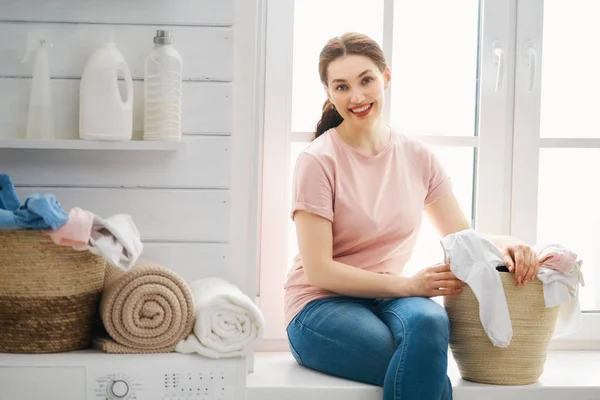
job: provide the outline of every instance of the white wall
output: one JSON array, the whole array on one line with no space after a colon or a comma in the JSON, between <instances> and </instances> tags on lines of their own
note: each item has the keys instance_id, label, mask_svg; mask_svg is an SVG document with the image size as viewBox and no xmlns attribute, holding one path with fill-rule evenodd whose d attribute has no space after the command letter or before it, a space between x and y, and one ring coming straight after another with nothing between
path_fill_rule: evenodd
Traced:
<instances>
[{"instance_id":1,"label":"white wall","mask_svg":"<svg viewBox=\"0 0 600 400\"><path fill-rule=\"evenodd\" d=\"M42 0L1 0L0 8L0 138L24 137L33 64L21 65L28 32L46 38L55 46L49 52L57 137L74 139L78 137L78 98L80 77L87 58L113 32L115 41L128 63L134 78L134 136L140 138L143 127L143 58L153 45L152 40L156 29L171 29L175 39L175 45L184 58L183 113L183 139L187 148L174 152L73 150L42 150L0 149L0 171L12 176L22 201L33 192L54 193L65 209L78 206L106 217L118 213L130 213L140 230L145 247L144 256L163 263L189 280L211 275L220 275L240 285L248 292L253 285L252 263L244 263L249 239L245 233L254 223L248 213L254 188L247 183L235 189L238 197L232 198L233 179L249 181L249 167L232 163L233 126L247 126L238 139L237 158L243 163L253 159L248 146L254 136L252 115L245 112L246 121L234 121L232 93L237 92L240 101L253 101L253 85L240 81L234 91L234 61L252 66L254 60L253 45L254 21L249 20L240 42L234 45L234 23L237 7L233 0L148 0L140 1L102 0L63 0L50 2ZM236 218L245 217L244 229L231 237L232 211ZM246 246L232 258L232 246L240 243ZM252 11L257 6L253 0L239 7ZM247 17L238 15L237 19L242 22L255 17L251 12ZM240 71L239 78L253 79Z\"/></svg>"}]
</instances>

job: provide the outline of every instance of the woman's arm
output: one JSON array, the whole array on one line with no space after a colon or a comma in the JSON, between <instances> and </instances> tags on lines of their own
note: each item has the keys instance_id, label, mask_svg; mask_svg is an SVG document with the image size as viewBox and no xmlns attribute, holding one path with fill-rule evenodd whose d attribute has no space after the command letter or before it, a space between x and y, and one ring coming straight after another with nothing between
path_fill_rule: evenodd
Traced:
<instances>
[{"instance_id":1,"label":"woman's arm","mask_svg":"<svg viewBox=\"0 0 600 400\"><path fill-rule=\"evenodd\" d=\"M460 207L454 193L450 193L424 209L442 237L467 229L471 229L471 226L467 220ZM501 235L492 235L485 233L481 233L493 243L502 251L514 246L528 246L525 242L513 236Z\"/></svg>"},{"instance_id":2,"label":"woman's arm","mask_svg":"<svg viewBox=\"0 0 600 400\"><path fill-rule=\"evenodd\" d=\"M454 194L450 193L424 209L442 237L467 229L471 229L470 225L463 213ZM504 235L493 235L481 233L496 245L502 251L515 246L526 245L526 243L515 237Z\"/></svg>"},{"instance_id":3,"label":"woman's arm","mask_svg":"<svg viewBox=\"0 0 600 400\"><path fill-rule=\"evenodd\" d=\"M486 237L495 244L502 253L506 265L511 272L515 271L515 278L518 285L525 284L536 276L539 269L539 264L535 252L523 241L515 237L503 235L493 235L482 233ZM458 203L454 194L450 193L434 203L428 206L425 210L442 237L458 232L462 230L471 228Z\"/></svg>"},{"instance_id":4,"label":"woman's arm","mask_svg":"<svg viewBox=\"0 0 600 400\"><path fill-rule=\"evenodd\" d=\"M467 229L471 229L471 225L467 220L463 213L453 192L451 192L434 203L425 208L426 213L442 237Z\"/></svg>"},{"instance_id":5,"label":"woman's arm","mask_svg":"<svg viewBox=\"0 0 600 400\"><path fill-rule=\"evenodd\" d=\"M443 264L428 268L413 277L383 274L368 271L342 263L334 261L332 253L333 246L332 225L330 221L319 216L303 211L298 211L294 214L299 248L305 273L310 284L320 288L332 291L344 295L360 297L401 297L418 296L431 297L441 295L456 294L460 292L461 283L454 278L447 265Z\"/></svg>"},{"instance_id":6,"label":"woman's arm","mask_svg":"<svg viewBox=\"0 0 600 400\"><path fill-rule=\"evenodd\" d=\"M381 274L352 267L348 265L334 261L332 254L333 245L332 230L332 223L328 220L319 216L303 211L297 211L294 218L296 227L299 251L301 255L304 270L310 284L328 290L344 295L362 297L402 297L410 295L407 278L400 276Z\"/></svg>"}]
</instances>

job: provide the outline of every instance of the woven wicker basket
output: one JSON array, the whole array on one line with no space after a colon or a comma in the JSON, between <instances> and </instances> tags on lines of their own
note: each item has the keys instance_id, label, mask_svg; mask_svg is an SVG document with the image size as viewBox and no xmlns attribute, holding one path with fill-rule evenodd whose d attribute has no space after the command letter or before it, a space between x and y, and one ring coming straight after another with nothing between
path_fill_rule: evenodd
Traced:
<instances>
[{"instance_id":1,"label":"woven wicker basket","mask_svg":"<svg viewBox=\"0 0 600 400\"><path fill-rule=\"evenodd\" d=\"M510 273L500 272L511 320L513 333L509 346L505 348L495 347L486 335L479 318L479 304L471 289L466 285L461 294L444 298L444 304L451 323L450 348L462 377L466 380L482 383L502 385L521 385L535 383L542 373L546 359L548 345L554 329L558 314L558 307L550 308L545 307L543 292L543 284L537 279L531 281L525 286L517 287L514 281L514 275Z\"/></svg>"},{"instance_id":2,"label":"woven wicker basket","mask_svg":"<svg viewBox=\"0 0 600 400\"><path fill-rule=\"evenodd\" d=\"M105 269L105 262L103 258L86 251L76 251L69 247L56 245L45 232L37 230L18 230L16 231L0 231L0 352L19 353L45 353L69 351L84 348L90 345L93 325L97 314L97 307L103 285Z\"/></svg>"}]
</instances>

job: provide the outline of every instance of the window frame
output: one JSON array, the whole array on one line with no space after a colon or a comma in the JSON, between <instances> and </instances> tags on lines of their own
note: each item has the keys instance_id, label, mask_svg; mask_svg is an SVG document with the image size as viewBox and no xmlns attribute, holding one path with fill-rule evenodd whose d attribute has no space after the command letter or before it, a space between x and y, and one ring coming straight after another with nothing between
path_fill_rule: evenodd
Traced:
<instances>
[{"instance_id":1,"label":"window frame","mask_svg":"<svg viewBox=\"0 0 600 400\"><path fill-rule=\"evenodd\" d=\"M523 92L529 71L518 56L522 50L522 37L541 42L541 0L534 0L529 3L515 0L480 0L478 115L476 136L418 136L422 141L434 146L462 146L475 148L476 169L474 175L475 210L475 229L490 234L514 235L528 241L535 237L535 220L532 227L523 222L523 216L537 208L537 186L530 184L537 181L537 164L533 163L530 154L539 144L539 83L536 96ZM289 262L287 251L287 235L290 199L288 191L291 142L308 142L312 132L291 132L292 82L293 70L294 0L266 0L266 42L263 145L262 161L260 253L257 301L267 321L263 350L287 350L282 299L284 294L285 267ZM584 327L580 332L565 339L551 341L551 348L600 348L600 340L592 332L600 332L600 314L584 314ZM383 50L389 63L393 60L393 22L394 0L384 0ZM578 146L591 144L600 147L600 142L592 139L541 139L541 146ZM389 121L392 100L389 88L386 93L385 121ZM497 53L493 49L499 44L503 53L502 74L498 74L499 69ZM503 82L496 88L499 75ZM529 113L537 111L537 120ZM536 120L538 134L535 138ZM541 61L535 67L541 69Z\"/></svg>"}]
</instances>

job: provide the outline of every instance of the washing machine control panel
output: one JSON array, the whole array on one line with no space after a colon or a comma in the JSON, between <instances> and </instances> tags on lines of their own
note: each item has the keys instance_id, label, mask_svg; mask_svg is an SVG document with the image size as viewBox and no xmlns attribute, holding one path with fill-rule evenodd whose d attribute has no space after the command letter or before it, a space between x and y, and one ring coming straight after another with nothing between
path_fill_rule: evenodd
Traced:
<instances>
[{"instance_id":1,"label":"washing machine control panel","mask_svg":"<svg viewBox=\"0 0 600 400\"><path fill-rule=\"evenodd\" d=\"M108 375L97 377L95 380L95 387L94 394L96 399L119 400L129 400L140 399L139 393L143 391L143 384L140 382L135 382L132 378L125 374L108 374Z\"/></svg>"},{"instance_id":2,"label":"washing machine control panel","mask_svg":"<svg viewBox=\"0 0 600 400\"><path fill-rule=\"evenodd\" d=\"M216 361L211 364L206 364L204 368L200 368L201 362L197 368L167 367L141 365L136 368L120 366L114 366L115 373L91 369L87 370L88 380L88 399L101 400L238 400L245 390L245 383L239 379L246 374L245 363L223 362Z\"/></svg>"}]
</instances>

